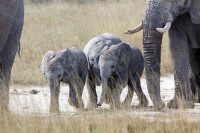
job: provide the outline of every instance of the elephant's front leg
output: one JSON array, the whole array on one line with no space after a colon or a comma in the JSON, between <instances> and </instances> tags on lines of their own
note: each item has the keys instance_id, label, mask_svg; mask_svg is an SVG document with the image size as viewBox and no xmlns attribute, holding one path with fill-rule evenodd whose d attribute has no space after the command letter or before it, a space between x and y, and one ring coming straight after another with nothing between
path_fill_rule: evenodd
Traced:
<instances>
[{"instance_id":1,"label":"elephant's front leg","mask_svg":"<svg viewBox=\"0 0 200 133\"><path fill-rule=\"evenodd\" d=\"M123 88L118 81L117 83L114 84L116 84L115 88L112 93L111 96L111 101L110 108L113 109L122 109L122 104L120 100L121 91Z\"/></svg>"},{"instance_id":2,"label":"elephant's front leg","mask_svg":"<svg viewBox=\"0 0 200 133\"><path fill-rule=\"evenodd\" d=\"M131 103L134 92L134 85L133 87L132 83L129 82L128 85L128 91L127 95L125 99L122 103L123 108L131 108Z\"/></svg>"},{"instance_id":3,"label":"elephant's front leg","mask_svg":"<svg viewBox=\"0 0 200 133\"><path fill-rule=\"evenodd\" d=\"M59 84L55 87L56 86L50 86L51 97L50 100L50 107L49 112L52 113L59 113L59 99L60 87L60 83L57 83Z\"/></svg>"},{"instance_id":4,"label":"elephant's front leg","mask_svg":"<svg viewBox=\"0 0 200 133\"><path fill-rule=\"evenodd\" d=\"M88 104L87 102L87 107L88 109L92 109L97 108L97 97L96 88L95 81L95 77L94 73L92 69L89 69L86 81L88 91L89 99Z\"/></svg>"},{"instance_id":5,"label":"elephant's front leg","mask_svg":"<svg viewBox=\"0 0 200 133\"><path fill-rule=\"evenodd\" d=\"M199 103L200 101L200 66L199 68L200 64L199 66L200 62L200 50L196 49L194 49L190 48L189 50L190 52L189 51L189 56L190 72L189 70L190 74L189 72L190 76L190 80L191 90L193 94L194 98L194 102L195 102Z\"/></svg>"},{"instance_id":6,"label":"elephant's front leg","mask_svg":"<svg viewBox=\"0 0 200 133\"><path fill-rule=\"evenodd\" d=\"M168 107L171 108L194 108L194 104L192 100L192 97L190 89L189 76L189 51L187 35L185 33L181 28L177 28L177 25L173 23L171 28L169 32L169 40L170 46L169 44L170 50L171 58L174 75L175 85L175 95L173 99L168 103Z\"/></svg>"}]
</instances>

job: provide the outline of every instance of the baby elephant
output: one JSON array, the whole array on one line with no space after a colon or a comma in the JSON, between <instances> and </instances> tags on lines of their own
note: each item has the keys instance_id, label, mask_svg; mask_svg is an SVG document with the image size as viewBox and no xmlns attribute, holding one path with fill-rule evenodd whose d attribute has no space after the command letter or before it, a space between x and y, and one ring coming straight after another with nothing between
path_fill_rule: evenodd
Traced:
<instances>
[{"instance_id":1,"label":"baby elephant","mask_svg":"<svg viewBox=\"0 0 200 133\"><path fill-rule=\"evenodd\" d=\"M77 108L84 108L84 105L82 99L82 94L87 74L87 69L88 71L87 64L87 60L85 55L82 50L74 47L70 49L66 49L58 51L54 56L54 51L48 51L43 58L41 66L41 69L47 80L49 85L51 94L50 103L50 107L49 112L52 113L58 113L59 111L59 100L60 86L60 82L67 83L69 84L69 98L68 100L69 104Z\"/></svg>"},{"instance_id":2,"label":"baby elephant","mask_svg":"<svg viewBox=\"0 0 200 133\"><path fill-rule=\"evenodd\" d=\"M111 107L114 108L121 108L120 96L123 88L125 88L127 84L128 86L128 94L125 100L122 104L125 107L130 107L133 94L134 90L136 92L140 102L139 106L146 106L148 105L148 101L141 88L140 83L140 78L142 74L144 67L144 60L141 51L136 47L130 44L127 44L122 42L122 43L117 44L117 45L105 46L101 52L98 65L100 69L100 72L102 84L102 92L100 100L97 106L101 106L104 101L111 102Z\"/></svg>"}]
</instances>

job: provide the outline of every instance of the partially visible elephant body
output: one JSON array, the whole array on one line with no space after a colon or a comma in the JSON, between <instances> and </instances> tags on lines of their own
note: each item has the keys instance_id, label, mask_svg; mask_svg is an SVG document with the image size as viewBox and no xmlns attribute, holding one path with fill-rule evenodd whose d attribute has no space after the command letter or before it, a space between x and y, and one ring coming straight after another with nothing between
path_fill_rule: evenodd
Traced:
<instances>
[{"instance_id":1,"label":"partially visible elephant body","mask_svg":"<svg viewBox=\"0 0 200 133\"><path fill-rule=\"evenodd\" d=\"M99 107L104 101L107 103L111 103L111 108L115 108L116 109L121 108L120 96L123 89L128 85L128 92L127 96L122 104L124 108L129 108L131 107L131 103L134 91L135 91L137 95L140 102L138 106L140 107L144 107L148 105L148 101L142 90L140 83L140 78L143 72L144 68L144 61L143 56L140 50L135 46L131 44L127 44L122 42L116 45L108 46L104 47L104 48L101 53L99 61L100 72L102 83L102 92L99 104L98 103Z\"/></svg>"},{"instance_id":2,"label":"partially visible elephant body","mask_svg":"<svg viewBox=\"0 0 200 133\"><path fill-rule=\"evenodd\" d=\"M11 72L12 67L16 53L19 47L23 26L24 16L24 5L23 0L1 0L0 3L0 108L7 110L8 109L9 97L9 84Z\"/></svg>"},{"instance_id":3,"label":"partially visible elephant body","mask_svg":"<svg viewBox=\"0 0 200 133\"><path fill-rule=\"evenodd\" d=\"M107 46L108 47L113 46L111 45L116 45L122 42L118 37L109 33L104 33L106 34L99 35L91 39L86 46L85 45L84 51L87 57L88 63L88 71L87 82L86 80L89 96L89 101L87 107L90 108L96 108L97 106L97 99L96 86L100 86L102 82L101 79L99 64L99 59L102 49ZM105 102L110 103L110 96L106 95L106 99ZM110 87L111 89L115 87L111 85L113 84L107 84L111 86ZM113 78L109 78L110 82L112 79ZM108 94L107 92L106 94Z\"/></svg>"},{"instance_id":4,"label":"partially visible elephant body","mask_svg":"<svg viewBox=\"0 0 200 133\"><path fill-rule=\"evenodd\" d=\"M156 109L160 110L160 109L164 108L165 104L162 100L160 94L160 73L161 51L161 46L163 34L168 31L169 37L169 45L174 76L175 84L175 91L174 98L168 103L168 107L173 108L194 108L194 102L193 104L191 89L194 94L197 95L196 100L199 101L200 95L200 82L199 77L200 71L199 60L200 56L199 52L200 46L200 0L147 0L147 4L145 14L141 24L137 27L131 30L126 31L125 34L131 34L143 29L143 50L144 54L146 78L149 94L154 104Z\"/></svg>"},{"instance_id":5,"label":"partially visible elephant body","mask_svg":"<svg viewBox=\"0 0 200 133\"><path fill-rule=\"evenodd\" d=\"M48 110L52 113L53 112L59 112L59 100L60 86L60 82L66 83L69 84L69 98L68 100L69 104L77 108L84 108L84 105L82 99L83 88L84 88L88 68L87 67L88 65L86 57L83 51L77 48L73 47L74 48L61 50L54 55L53 51L50 51L46 53L43 59L41 67L42 71L46 78L48 82L50 88L51 94L50 109Z\"/></svg>"},{"instance_id":6,"label":"partially visible elephant body","mask_svg":"<svg viewBox=\"0 0 200 133\"><path fill-rule=\"evenodd\" d=\"M115 45L122 42L118 37L112 34L108 33L103 33L105 34L102 34L92 38L87 44L84 48L83 50L86 55L88 62L88 73L87 80L86 80L89 96L89 101L87 107L90 108L96 108L97 106L97 98L96 89L96 85L101 85L100 70L99 72L98 62L100 54L102 50L105 46L108 46Z\"/></svg>"}]
</instances>

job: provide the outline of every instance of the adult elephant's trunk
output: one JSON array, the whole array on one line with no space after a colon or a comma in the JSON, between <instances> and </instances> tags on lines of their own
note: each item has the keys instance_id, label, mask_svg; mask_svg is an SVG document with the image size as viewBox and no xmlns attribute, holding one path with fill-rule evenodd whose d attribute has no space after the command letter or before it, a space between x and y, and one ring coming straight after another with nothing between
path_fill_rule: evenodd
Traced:
<instances>
[{"instance_id":1,"label":"adult elephant's trunk","mask_svg":"<svg viewBox=\"0 0 200 133\"><path fill-rule=\"evenodd\" d=\"M50 107L49 112L52 113L59 113L59 97L60 89L60 85L58 82L57 85L50 85L50 94L51 92L50 101Z\"/></svg>"},{"instance_id":2,"label":"adult elephant's trunk","mask_svg":"<svg viewBox=\"0 0 200 133\"><path fill-rule=\"evenodd\" d=\"M161 109L164 107L164 103L161 99L160 92L160 69L161 55L161 51L162 35L164 35L156 30L156 29L159 25L161 28L161 24L159 24L159 21L152 21L152 16L146 16L146 19L143 20L143 46L144 58L144 62L146 74L146 78L148 90L149 94L156 109Z\"/></svg>"}]
</instances>

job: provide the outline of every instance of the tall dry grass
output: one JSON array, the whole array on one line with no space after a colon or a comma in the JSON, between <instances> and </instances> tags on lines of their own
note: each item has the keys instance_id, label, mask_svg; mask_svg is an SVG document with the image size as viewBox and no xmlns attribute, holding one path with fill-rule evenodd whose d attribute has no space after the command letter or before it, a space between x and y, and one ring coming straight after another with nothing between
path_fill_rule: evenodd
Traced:
<instances>
[{"instance_id":1,"label":"tall dry grass","mask_svg":"<svg viewBox=\"0 0 200 133\"><path fill-rule=\"evenodd\" d=\"M149 119L151 118L143 119L139 118L139 116L127 114L109 113L105 113L101 115L93 113L89 115L73 115L71 116L63 114L58 115L44 116L38 116L40 115L35 116L26 114L22 116L18 114L12 115L14 114L0 114L0 132L12 133L14 132L27 133L47 133L45 132L52 133L140 133L138 132L145 133L150 133L154 132L163 133L190 133L188 132L195 133L200 133L199 124L199 120L196 121L192 120L185 119L185 117L180 115L178 116L173 116L168 119L172 119L169 121L165 118L160 117L158 116L153 119L155 120Z\"/></svg>"},{"instance_id":2,"label":"tall dry grass","mask_svg":"<svg viewBox=\"0 0 200 133\"><path fill-rule=\"evenodd\" d=\"M40 69L41 63L43 57L47 51L52 50L56 52L61 49L76 47L83 49L89 40L95 36L107 32L111 33L122 39L122 41L135 45L142 50L142 31L134 35L125 35L124 32L126 30L134 27L138 25L141 21L144 16L145 8L145 0L137 1L139 0L132 0L134 1L110 2L112 1L102 2L94 1L82 3L83 4L70 2L71 3L54 2L46 4L31 4L25 1L25 15L24 26L21 41L21 59L17 56L16 56L14 65L12 71L11 84L26 84L43 85L47 83ZM163 41L162 50L162 59L161 70L162 74L166 74L171 73L171 66L167 40L167 36L166 34Z\"/></svg>"}]
</instances>

